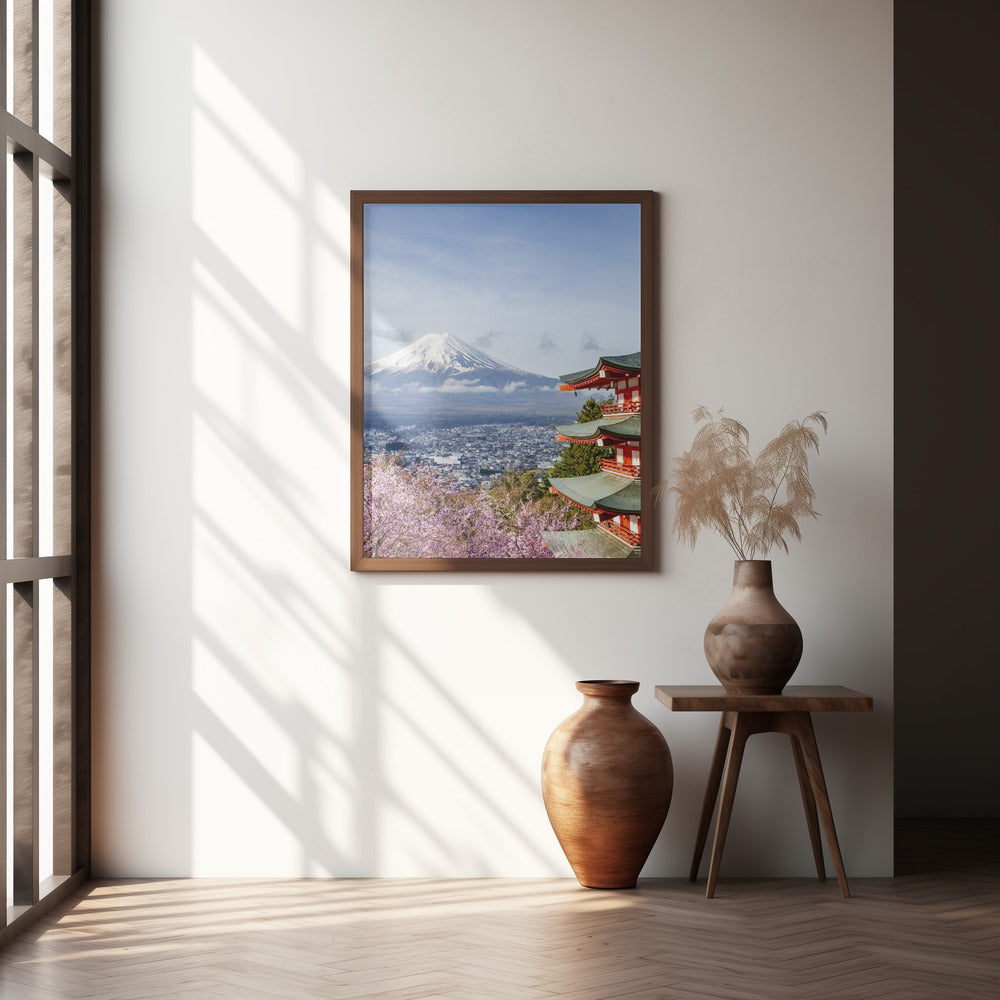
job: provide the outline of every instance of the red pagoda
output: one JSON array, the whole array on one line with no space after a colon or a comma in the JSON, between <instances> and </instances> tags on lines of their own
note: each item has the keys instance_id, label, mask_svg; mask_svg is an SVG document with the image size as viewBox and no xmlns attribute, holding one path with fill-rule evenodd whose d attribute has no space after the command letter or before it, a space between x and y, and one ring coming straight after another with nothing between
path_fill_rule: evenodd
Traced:
<instances>
[{"instance_id":1,"label":"red pagoda","mask_svg":"<svg viewBox=\"0 0 1000 1000\"><path fill-rule=\"evenodd\" d=\"M597 529L543 533L545 542L556 557L638 558L641 551L641 383L640 351L631 354L601 357L593 368L561 376L561 391L612 389L615 401L602 406L603 416L598 420L557 427L557 441L591 443L614 448L614 457L601 459L599 472L585 476L550 479L550 489L590 513Z\"/></svg>"}]
</instances>

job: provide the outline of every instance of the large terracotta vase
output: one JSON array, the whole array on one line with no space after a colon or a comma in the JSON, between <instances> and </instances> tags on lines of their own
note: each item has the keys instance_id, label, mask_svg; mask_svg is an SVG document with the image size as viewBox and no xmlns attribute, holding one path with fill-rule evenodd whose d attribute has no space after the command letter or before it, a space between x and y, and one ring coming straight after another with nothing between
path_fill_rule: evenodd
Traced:
<instances>
[{"instance_id":1,"label":"large terracotta vase","mask_svg":"<svg viewBox=\"0 0 1000 1000\"><path fill-rule=\"evenodd\" d=\"M707 626L704 639L704 649L709 664L728 694L780 694L796 668L802 655L802 635L797 623L778 601L773 589L771 560L735 561L732 592L729 601Z\"/></svg>"},{"instance_id":2,"label":"large terracotta vase","mask_svg":"<svg viewBox=\"0 0 1000 1000\"><path fill-rule=\"evenodd\" d=\"M673 787L672 761L666 741L658 729L631 705L631 696L639 689L639 682L616 680L577 681L576 686L583 696L583 706L555 729L546 745L542 763L542 791L546 810L559 842L580 884L593 888L633 888L666 818Z\"/></svg>"}]
</instances>

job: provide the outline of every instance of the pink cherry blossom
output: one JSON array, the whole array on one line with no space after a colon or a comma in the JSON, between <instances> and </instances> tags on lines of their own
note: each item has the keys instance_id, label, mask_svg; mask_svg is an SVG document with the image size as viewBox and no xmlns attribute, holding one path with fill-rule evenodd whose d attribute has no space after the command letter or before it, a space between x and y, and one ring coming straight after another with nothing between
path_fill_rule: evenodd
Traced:
<instances>
[{"instance_id":1,"label":"pink cherry blossom","mask_svg":"<svg viewBox=\"0 0 1000 1000\"><path fill-rule=\"evenodd\" d=\"M577 527L580 515L572 506L556 498L518 499L499 491L484 489L463 489L424 466L406 467L392 456L373 456L364 466L363 495L363 554L371 558L553 558L543 541L542 532Z\"/></svg>"}]
</instances>

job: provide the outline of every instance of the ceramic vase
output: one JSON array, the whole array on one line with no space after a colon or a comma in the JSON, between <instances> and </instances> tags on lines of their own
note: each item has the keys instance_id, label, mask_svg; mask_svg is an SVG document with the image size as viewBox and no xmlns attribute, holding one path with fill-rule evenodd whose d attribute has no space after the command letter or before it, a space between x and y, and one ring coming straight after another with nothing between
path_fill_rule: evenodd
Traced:
<instances>
[{"instance_id":1,"label":"ceramic vase","mask_svg":"<svg viewBox=\"0 0 1000 1000\"><path fill-rule=\"evenodd\" d=\"M634 708L630 699L639 687L639 682L618 680L577 681L576 688L583 696L583 705L554 730L545 748L542 765L542 791L546 810L557 838L580 884L592 888L633 888L666 818L672 793L673 773L669 748L660 730Z\"/></svg>"},{"instance_id":2,"label":"ceramic vase","mask_svg":"<svg viewBox=\"0 0 1000 1000\"><path fill-rule=\"evenodd\" d=\"M773 590L772 565L770 560L735 561L732 593L728 602L706 627L704 649L709 665L728 694L780 694L797 667L802 653L802 635L797 623L778 601Z\"/></svg>"}]
</instances>

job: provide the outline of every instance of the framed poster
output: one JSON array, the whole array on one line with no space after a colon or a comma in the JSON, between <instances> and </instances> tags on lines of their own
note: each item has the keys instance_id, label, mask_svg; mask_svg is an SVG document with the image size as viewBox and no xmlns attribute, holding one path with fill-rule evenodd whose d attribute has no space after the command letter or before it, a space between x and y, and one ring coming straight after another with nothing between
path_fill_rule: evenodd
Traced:
<instances>
[{"instance_id":1,"label":"framed poster","mask_svg":"<svg viewBox=\"0 0 1000 1000\"><path fill-rule=\"evenodd\" d=\"M651 488L655 482L655 400L653 254L654 194L647 191L353 191L351 198L351 566L359 571L472 570L642 570L653 566Z\"/></svg>"}]
</instances>

